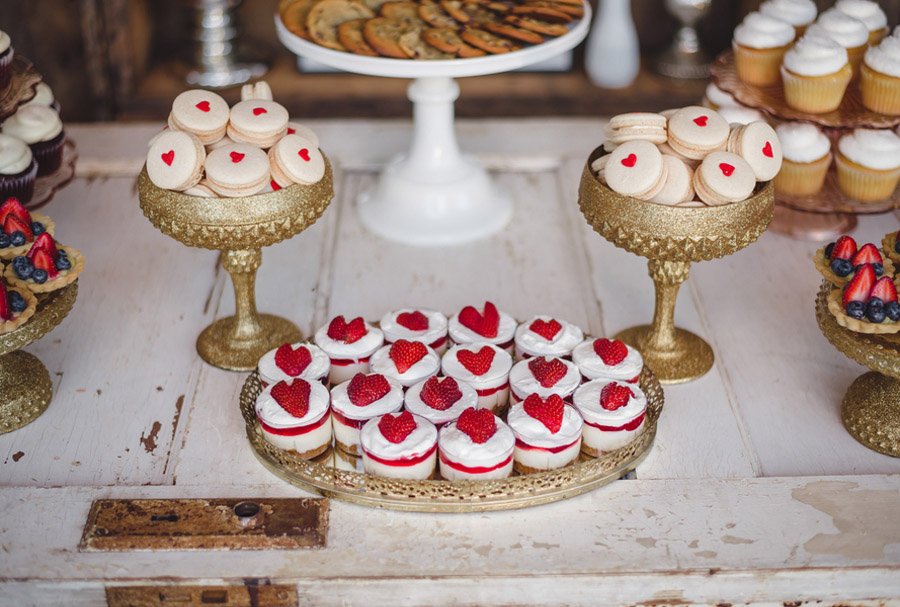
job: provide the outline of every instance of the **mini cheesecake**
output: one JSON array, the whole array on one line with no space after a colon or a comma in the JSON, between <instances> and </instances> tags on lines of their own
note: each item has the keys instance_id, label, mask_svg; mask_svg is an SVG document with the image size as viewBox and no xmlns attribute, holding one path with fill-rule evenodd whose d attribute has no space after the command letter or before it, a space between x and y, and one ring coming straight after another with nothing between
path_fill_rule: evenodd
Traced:
<instances>
[{"instance_id":1,"label":"mini cheesecake","mask_svg":"<svg viewBox=\"0 0 900 607\"><path fill-rule=\"evenodd\" d=\"M369 359L383 344L383 333L360 317L347 321L344 316L337 316L315 333L315 343L328 355L330 362L329 383L335 385L347 381L359 373L368 373L370 369Z\"/></svg>"},{"instance_id":2,"label":"mini cheesecake","mask_svg":"<svg viewBox=\"0 0 900 607\"><path fill-rule=\"evenodd\" d=\"M379 322L386 344L394 343L400 340L421 341L441 355L448 349L448 320L441 312L424 309L412 309L408 308L391 312L383 316Z\"/></svg>"},{"instance_id":3,"label":"mini cheesecake","mask_svg":"<svg viewBox=\"0 0 900 607\"><path fill-rule=\"evenodd\" d=\"M457 420L446 425L440 430L438 443L440 475L447 480L488 480L506 478L512 473L515 439L512 429L487 409L468 408L464 411Z\"/></svg>"},{"instance_id":4,"label":"mini cheesecake","mask_svg":"<svg viewBox=\"0 0 900 607\"><path fill-rule=\"evenodd\" d=\"M467 306L449 319L448 326L449 336L453 343L460 345L475 343L489 343L503 349L512 354L517 323L513 317L501 311L491 302L487 301L480 310L472 306Z\"/></svg>"},{"instance_id":5,"label":"mini cheesecake","mask_svg":"<svg viewBox=\"0 0 900 607\"><path fill-rule=\"evenodd\" d=\"M568 405L557 395L553 394L545 399L533 393L521 403L511 407L507 417L507 422L515 435L514 466L519 473L526 474L564 467L577 459L581 449L583 421L581 416L572 406Z\"/></svg>"},{"instance_id":6,"label":"mini cheesecake","mask_svg":"<svg viewBox=\"0 0 900 607\"><path fill-rule=\"evenodd\" d=\"M295 452L305 459L311 459L321 454L330 446L332 437L332 425L329 405L330 399L328 390L319 382L296 378L275 383L264 389L257 398L255 408L262 435L266 441L278 448Z\"/></svg>"},{"instance_id":7,"label":"mini cheesecake","mask_svg":"<svg viewBox=\"0 0 900 607\"><path fill-rule=\"evenodd\" d=\"M311 344L301 343L285 344L269 351L260 358L257 369L263 387L282 381L300 378L311 381L327 382L327 378L330 368L330 359L321 348Z\"/></svg>"},{"instance_id":8,"label":"mini cheesecake","mask_svg":"<svg viewBox=\"0 0 900 607\"><path fill-rule=\"evenodd\" d=\"M377 418L370 419L361 430L360 444L365 472L373 475L394 478L421 480L433 478L435 470L438 432L432 422L406 411L395 414L386 414Z\"/></svg>"},{"instance_id":9,"label":"mini cheesecake","mask_svg":"<svg viewBox=\"0 0 900 607\"><path fill-rule=\"evenodd\" d=\"M359 373L350 380L334 386L331 391L332 413L335 440L337 447L353 455L359 455L360 429L368 420L385 414L399 411L403 403L403 389L396 381L376 373L367 374Z\"/></svg>"},{"instance_id":10,"label":"mini cheesecake","mask_svg":"<svg viewBox=\"0 0 900 607\"><path fill-rule=\"evenodd\" d=\"M583 332L579 327L565 321L542 315L520 324L515 333L515 354L518 361L535 356L547 356L570 357L573 349L583 341L584 337Z\"/></svg>"},{"instance_id":11,"label":"mini cheesecake","mask_svg":"<svg viewBox=\"0 0 900 607\"><path fill-rule=\"evenodd\" d=\"M510 388L510 404L518 403L531 394L536 394L542 398L546 398L552 394L559 395L563 400L570 401L572 395L581 383L581 374L576 365L570 361L557 357L550 357L538 356L517 363L512 367L509 378Z\"/></svg>"},{"instance_id":12,"label":"mini cheesecake","mask_svg":"<svg viewBox=\"0 0 900 607\"><path fill-rule=\"evenodd\" d=\"M588 339L575 348L573 352L573 360L583 376L589 380L600 379L624 381L633 384L637 383L643 368L643 360L641 354L635 349L619 340L612 340L605 338Z\"/></svg>"},{"instance_id":13,"label":"mini cheesecake","mask_svg":"<svg viewBox=\"0 0 900 607\"><path fill-rule=\"evenodd\" d=\"M647 400L641 389L636 385L615 381L596 379L583 384L574 394L574 405L584 420L582 448L582 452L595 457L623 447L635 439L643 430L645 423Z\"/></svg>"},{"instance_id":14,"label":"mini cheesecake","mask_svg":"<svg viewBox=\"0 0 900 607\"><path fill-rule=\"evenodd\" d=\"M468 384L450 377L439 377L435 376L411 386L406 392L404 399L405 409L418 416L425 418L439 428L445 424L457 419L465 409L477 406L478 396L475 388Z\"/></svg>"},{"instance_id":15,"label":"mini cheesecake","mask_svg":"<svg viewBox=\"0 0 900 607\"><path fill-rule=\"evenodd\" d=\"M505 406L508 400L509 390L509 375L512 365L512 358L506 351L495 345L482 342L455 346L448 350L442 359L442 370L444 375L469 384L474 387L478 395L478 407L489 409L493 411Z\"/></svg>"},{"instance_id":16,"label":"mini cheesecake","mask_svg":"<svg viewBox=\"0 0 900 607\"><path fill-rule=\"evenodd\" d=\"M370 361L371 370L376 373L380 373L395 380L405 388L437 374L440 370L441 360L434 350L420 341L410 341L402 339L392 344L385 345L373 354Z\"/></svg>"}]
</instances>

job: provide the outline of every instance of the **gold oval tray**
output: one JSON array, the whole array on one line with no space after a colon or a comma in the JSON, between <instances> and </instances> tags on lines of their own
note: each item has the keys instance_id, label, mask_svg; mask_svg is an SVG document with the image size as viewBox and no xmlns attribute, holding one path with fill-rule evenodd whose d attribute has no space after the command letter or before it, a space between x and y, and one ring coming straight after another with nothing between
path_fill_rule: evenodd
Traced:
<instances>
[{"instance_id":1,"label":"gold oval tray","mask_svg":"<svg viewBox=\"0 0 900 607\"><path fill-rule=\"evenodd\" d=\"M267 469L287 482L329 497L372 507L409 511L434 512L471 512L515 509L557 501L581 494L616 480L635 468L652 446L658 419L664 404L663 390L655 377L646 367L639 380L648 400L645 430L636 440L622 448L597 458L582 457L579 461L562 469L492 481L455 481L436 480L416 481L384 478L340 469L314 461L307 461L290 452L276 448L262 438L255 412L255 400L261 389L257 373L252 373L245 382L240 397L240 409L245 421L248 438L256 456Z\"/></svg>"}]
</instances>

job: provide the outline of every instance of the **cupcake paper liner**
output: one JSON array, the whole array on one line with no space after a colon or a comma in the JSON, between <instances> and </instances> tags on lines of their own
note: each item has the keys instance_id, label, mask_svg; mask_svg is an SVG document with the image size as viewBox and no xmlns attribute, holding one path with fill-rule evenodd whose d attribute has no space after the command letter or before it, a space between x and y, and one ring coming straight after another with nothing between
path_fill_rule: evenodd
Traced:
<instances>
[{"instance_id":1,"label":"cupcake paper liner","mask_svg":"<svg viewBox=\"0 0 900 607\"><path fill-rule=\"evenodd\" d=\"M58 170L61 165L63 156L63 150L65 142L65 132L61 131L57 136L50 140L31 144L30 148L38 165L38 170L37 174L39 177L49 175Z\"/></svg>"},{"instance_id":2,"label":"cupcake paper liner","mask_svg":"<svg viewBox=\"0 0 900 607\"><path fill-rule=\"evenodd\" d=\"M847 64L836 73L819 76L805 76L795 74L784 68L781 69L785 100L790 107L799 111L817 114L830 112L836 110L840 105L847 87L852 77L852 68Z\"/></svg>"},{"instance_id":3,"label":"cupcake paper liner","mask_svg":"<svg viewBox=\"0 0 900 607\"><path fill-rule=\"evenodd\" d=\"M38 168L37 162L33 159L31 165L21 173L14 175L4 175L0 174L0 200L5 200L9 197L16 197L25 205L33 198L35 181L37 176Z\"/></svg>"},{"instance_id":4,"label":"cupcake paper liner","mask_svg":"<svg viewBox=\"0 0 900 607\"><path fill-rule=\"evenodd\" d=\"M863 105L868 109L877 113L889 115L900 115L900 78L890 76L872 69L867 65L863 64L861 68L860 87Z\"/></svg>"},{"instance_id":5,"label":"cupcake paper liner","mask_svg":"<svg viewBox=\"0 0 900 607\"><path fill-rule=\"evenodd\" d=\"M783 57L789 46L761 49L757 49L743 46L733 42L734 59L738 77L745 83L757 86L769 86L778 84L780 77L779 71Z\"/></svg>"},{"instance_id":6,"label":"cupcake paper liner","mask_svg":"<svg viewBox=\"0 0 900 607\"><path fill-rule=\"evenodd\" d=\"M804 196L815 195L822 190L833 155L829 152L826 156L810 163L800 163L784 160L780 171L774 179L776 192L790 196Z\"/></svg>"},{"instance_id":7,"label":"cupcake paper liner","mask_svg":"<svg viewBox=\"0 0 900 607\"><path fill-rule=\"evenodd\" d=\"M900 167L889 170L879 170L862 166L845 158L842 154L838 153L836 161L838 184L841 191L849 197L861 202L875 202L887 199L892 196L900 178Z\"/></svg>"},{"instance_id":8,"label":"cupcake paper liner","mask_svg":"<svg viewBox=\"0 0 900 607\"><path fill-rule=\"evenodd\" d=\"M5 93L11 83L13 72L12 66L14 55L14 51L11 46L4 53L0 54L0 93Z\"/></svg>"}]
</instances>

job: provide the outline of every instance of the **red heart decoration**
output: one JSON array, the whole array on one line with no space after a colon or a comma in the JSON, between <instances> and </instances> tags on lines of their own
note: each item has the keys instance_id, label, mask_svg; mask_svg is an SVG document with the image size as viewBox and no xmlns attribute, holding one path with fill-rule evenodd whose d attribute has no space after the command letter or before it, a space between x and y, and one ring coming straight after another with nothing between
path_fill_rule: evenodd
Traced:
<instances>
[{"instance_id":1,"label":"red heart decoration","mask_svg":"<svg viewBox=\"0 0 900 607\"><path fill-rule=\"evenodd\" d=\"M477 409L473 406L463 411L456 423L457 428L468 436L475 443L482 444L488 441L495 433L497 428L495 415L488 409Z\"/></svg>"},{"instance_id":2,"label":"red heart decoration","mask_svg":"<svg viewBox=\"0 0 900 607\"><path fill-rule=\"evenodd\" d=\"M257 116L268 113L266 109L262 107L257 107L253 108L252 112L254 116Z\"/></svg>"},{"instance_id":3,"label":"red heart decoration","mask_svg":"<svg viewBox=\"0 0 900 607\"><path fill-rule=\"evenodd\" d=\"M637 156L633 153L631 153L625 158L621 160L621 164L629 168L631 168L635 166L637 160Z\"/></svg>"},{"instance_id":4,"label":"red heart decoration","mask_svg":"<svg viewBox=\"0 0 900 607\"><path fill-rule=\"evenodd\" d=\"M175 154L174 150L170 150L162 154L161 155L161 159L166 165L171 166L174 160Z\"/></svg>"},{"instance_id":5,"label":"red heart decoration","mask_svg":"<svg viewBox=\"0 0 900 607\"><path fill-rule=\"evenodd\" d=\"M703 127L707 126L708 121L708 117L707 115L703 115L693 119L694 123L701 127Z\"/></svg>"},{"instance_id":6,"label":"red heart decoration","mask_svg":"<svg viewBox=\"0 0 900 607\"><path fill-rule=\"evenodd\" d=\"M524 411L531 417L539 421L552 433L557 433L560 429L562 424L565 404L560 396L556 394L551 395L546 399L542 399L538 394L531 394L525 400L523 404Z\"/></svg>"},{"instance_id":7,"label":"red heart decoration","mask_svg":"<svg viewBox=\"0 0 900 607\"><path fill-rule=\"evenodd\" d=\"M284 344L277 349L274 357L276 366L290 376L296 376L302 373L309 365L312 361L312 356L308 348L303 346L299 346L294 350L290 344Z\"/></svg>"},{"instance_id":8,"label":"red heart decoration","mask_svg":"<svg viewBox=\"0 0 900 607\"><path fill-rule=\"evenodd\" d=\"M301 418L307 414L309 407L309 399L311 388L310 384L306 381L301 379L296 379L289 383L283 381L279 382L272 387L271 394L273 398L283 409L294 417Z\"/></svg>"},{"instance_id":9,"label":"red heart decoration","mask_svg":"<svg viewBox=\"0 0 900 607\"><path fill-rule=\"evenodd\" d=\"M629 400L634 396L633 392L627 387L614 382L608 384L601 390L600 401L601 407L610 411L614 411L628 404Z\"/></svg>"},{"instance_id":10,"label":"red heart decoration","mask_svg":"<svg viewBox=\"0 0 900 607\"><path fill-rule=\"evenodd\" d=\"M241 162L244 158L246 154L240 152L232 151L230 154L231 159L233 163L237 163Z\"/></svg>"},{"instance_id":11,"label":"red heart decoration","mask_svg":"<svg viewBox=\"0 0 900 607\"><path fill-rule=\"evenodd\" d=\"M545 388L549 388L553 386L565 376L567 372L567 367L559 358L535 357L528 361L528 366L534 378Z\"/></svg>"},{"instance_id":12,"label":"red heart decoration","mask_svg":"<svg viewBox=\"0 0 900 607\"><path fill-rule=\"evenodd\" d=\"M767 141L762 149L762 153L767 157L772 158L774 157L772 146L770 142L768 141Z\"/></svg>"},{"instance_id":13,"label":"red heart decoration","mask_svg":"<svg viewBox=\"0 0 900 607\"><path fill-rule=\"evenodd\" d=\"M394 363L398 373L403 374L423 358L427 355L427 348L423 343L416 341L411 341L400 339L390 346L389 353L389 357Z\"/></svg>"},{"instance_id":14,"label":"red heart decoration","mask_svg":"<svg viewBox=\"0 0 900 607\"><path fill-rule=\"evenodd\" d=\"M302 148L298 153L298 154L304 161L309 162L310 160L310 154L308 149L306 148Z\"/></svg>"},{"instance_id":15,"label":"red heart decoration","mask_svg":"<svg viewBox=\"0 0 900 607\"><path fill-rule=\"evenodd\" d=\"M476 352L469 350L461 350L457 352L457 358L460 363L465 368L474 375L479 376L484 375L490 368L496 353L492 347L486 345Z\"/></svg>"},{"instance_id":16,"label":"red heart decoration","mask_svg":"<svg viewBox=\"0 0 900 607\"><path fill-rule=\"evenodd\" d=\"M411 312L403 312L397 315L396 323L412 331L426 331L429 327L429 322L427 316L419 311L415 311Z\"/></svg>"},{"instance_id":17,"label":"red heart decoration","mask_svg":"<svg viewBox=\"0 0 900 607\"><path fill-rule=\"evenodd\" d=\"M209 101L205 100L199 102L194 106L198 109L203 112L209 112L211 108L210 105Z\"/></svg>"},{"instance_id":18,"label":"red heart decoration","mask_svg":"<svg viewBox=\"0 0 900 607\"><path fill-rule=\"evenodd\" d=\"M389 393L391 388L389 383L383 375L377 374L366 375L362 373L357 373L350 381L347 388L348 397L353 405L361 407L367 406L380 399Z\"/></svg>"},{"instance_id":19,"label":"red heart decoration","mask_svg":"<svg viewBox=\"0 0 900 607\"><path fill-rule=\"evenodd\" d=\"M606 338L598 338L593 343L593 348L596 354L603 360L604 364L611 366L618 365L626 358L628 353L626 344L618 340L610 340Z\"/></svg>"},{"instance_id":20,"label":"red heart decoration","mask_svg":"<svg viewBox=\"0 0 900 607\"><path fill-rule=\"evenodd\" d=\"M458 316L459 322L464 326L478 334L484 337L493 338L497 336L498 332L500 318L499 313L496 307L493 303L489 301L485 302L483 314L481 313L472 306L467 306L461 310Z\"/></svg>"},{"instance_id":21,"label":"red heart decoration","mask_svg":"<svg viewBox=\"0 0 900 607\"><path fill-rule=\"evenodd\" d=\"M562 325L557 320L553 319L546 321L541 319L537 319L529 325L529 330L549 341L551 341L562 329Z\"/></svg>"},{"instance_id":22,"label":"red heart decoration","mask_svg":"<svg viewBox=\"0 0 900 607\"><path fill-rule=\"evenodd\" d=\"M365 325L365 320L361 317L357 317L346 323L344 316L337 316L331 322L327 331L327 335L332 339L346 343L354 343L366 335L368 331Z\"/></svg>"},{"instance_id":23,"label":"red heart decoration","mask_svg":"<svg viewBox=\"0 0 900 607\"><path fill-rule=\"evenodd\" d=\"M733 165L726 163L719 163L719 167L722 172L726 177L730 177L733 173L735 169Z\"/></svg>"},{"instance_id":24,"label":"red heart decoration","mask_svg":"<svg viewBox=\"0 0 900 607\"><path fill-rule=\"evenodd\" d=\"M295 134L296 132L296 130L292 128L288 127L287 132L287 134Z\"/></svg>"},{"instance_id":25,"label":"red heart decoration","mask_svg":"<svg viewBox=\"0 0 900 607\"><path fill-rule=\"evenodd\" d=\"M449 408L463 397L457 381L450 376L439 380L435 375L426 381L422 388L420 395L421 400L432 409L443 411Z\"/></svg>"},{"instance_id":26,"label":"red heart decoration","mask_svg":"<svg viewBox=\"0 0 900 607\"><path fill-rule=\"evenodd\" d=\"M270 180L270 185L273 191L277 191L281 189L281 186L274 180Z\"/></svg>"},{"instance_id":27,"label":"red heart decoration","mask_svg":"<svg viewBox=\"0 0 900 607\"><path fill-rule=\"evenodd\" d=\"M416 429L417 425L413 415L408 411L404 411L396 415L388 414L381 417L378 423L378 427L383 436L391 443L398 444L402 442Z\"/></svg>"}]
</instances>

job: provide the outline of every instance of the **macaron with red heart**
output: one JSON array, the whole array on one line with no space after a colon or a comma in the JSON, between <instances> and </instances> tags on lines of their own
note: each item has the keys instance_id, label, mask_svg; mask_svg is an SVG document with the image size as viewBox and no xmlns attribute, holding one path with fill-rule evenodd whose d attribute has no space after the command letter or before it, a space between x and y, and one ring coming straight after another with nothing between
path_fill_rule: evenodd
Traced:
<instances>
[{"instance_id":1,"label":"macaron with red heart","mask_svg":"<svg viewBox=\"0 0 900 607\"><path fill-rule=\"evenodd\" d=\"M651 197L650 201L659 204L676 206L692 200L694 196L693 179L693 169L684 161L673 155L663 154L663 161L665 165L666 178L662 188L655 196Z\"/></svg>"},{"instance_id":2,"label":"macaron with red heart","mask_svg":"<svg viewBox=\"0 0 900 607\"><path fill-rule=\"evenodd\" d=\"M781 168L783 157L780 141L775 131L768 123L761 121L755 121L748 124L735 126L731 131L726 147L727 151L737 154L747 161L753 170L757 181L769 181L777 175Z\"/></svg>"},{"instance_id":3,"label":"macaron with red heart","mask_svg":"<svg viewBox=\"0 0 900 607\"><path fill-rule=\"evenodd\" d=\"M148 177L157 187L168 190L182 191L190 189L201 180L206 159L206 151L200 140L193 133L169 129L156 136L148 150L146 164Z\"/></svg>"},{"instance_id":4,"label":"macaron with red heart","mask_svg":"<svg viewBox=\"0 0 900 607\"><path fill-rule=\"evenodd\" d=\"M188 132L194 134L203 145L210 145L218 141L225 135L230 116L230 110L226 101L216 93L204 90L189 90L178 95L173 102L171 111L168 118L168 124L170 129Z\"/></svg>"},{"instance_id":5,"label":"macaron with red heart","mask_svg":"<svg viewBox=\"0 0 900 607\"><path fill-rule=\"evenodd\" d=\"M668 145L675 151L687 158L697 160L702 159L708 154L717 150L724 150L730 133L730 125L724 118L715 111L701 106L689 106L678 110L669 117L668 124Z\"/></svg>"},{"instance_id":6,"label":"macaron with red heart","mask_svg":"<svg viewBox=\"0 0 900 607\"><path fill-rule=\"evenodd\" d=\"M253 145L240 143L218 148L208 154L205 165L207 186L221 196L228 197L242 197L257 194L265 187L269 180L270 171L268 158L265 152Z\"/></svg>"},{"instance_id":7,"label":"macaron with red heart","mask_svg":"<svg viewBox=\"0 0 900 607\"><path fill-rule=\"evenodd\" d=\"M285 135L268 152L271 174L274 181L282 188L295 183L309 185L319 182L325 175L325 160L318 148L310 141L298 135Z\"/></svg>"},{"instance_id":8,"label":"macaron with red heart","mask_svg":"<svg viewBox=\"0 0 900 607\"><path fill-rule=\"evenodd\" d=\"M717 151L706 156L694 174L694 188L698 197L707 204L713 206L737 202L745 200L752 194L756 184L756 176L750 165L741 157L731 152Z\"/></svg>"},{"instance_id":9,"label":"macaron with red heart","mask_svg":"<svg viewBox=\"0 0 900 607\"><path fill-rule=\"evenodd\" d=\"M318 149L320 141L318 135L311 128L297 122L289 121L287 126L287 130L286 134L289 135L295 134L313 143Z\"/></svg>"},{"instance_id":10,"label":"macaron with red heart","mask_svg":"<svg viewBox=\"0 0 900 607\"><path fill-rule=\"evenodd\" d=\"M236 141L251 144L267 150L287 133L287 126L289 119L288 111L279 103L269 100L248 100L239 102L231 108L230 118L226 132L229 137Z\"/></svg>"},{"instance_id":11,"label":"macaron with red heart","mask_svg":"<svg viewBox=\"0 0 900 607\"><path fill-rule=\"evenodd\" d=\"M609 159L604 168L604 177L609 188L622 195L647 200L656 196L665 185L667 170L662 155L657 146L647 141L638 140L624 143L620 145L609 155Z\"/></svg>"}]
</instances>

